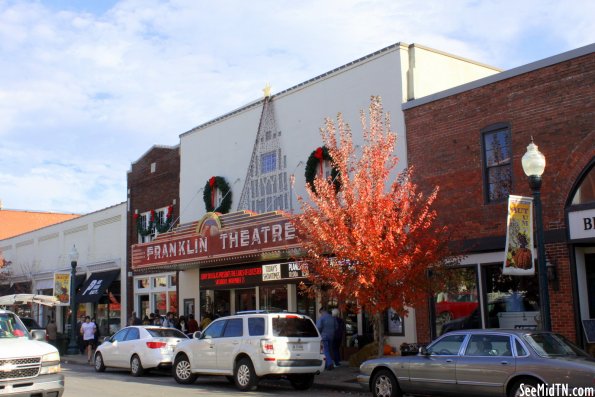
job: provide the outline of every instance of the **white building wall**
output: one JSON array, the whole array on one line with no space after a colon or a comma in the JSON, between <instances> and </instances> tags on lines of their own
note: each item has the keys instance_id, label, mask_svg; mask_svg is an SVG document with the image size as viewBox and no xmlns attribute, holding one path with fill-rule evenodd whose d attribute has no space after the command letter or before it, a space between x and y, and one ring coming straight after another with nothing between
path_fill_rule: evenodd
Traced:
<instances>
[{"instance_id":1,"label":"white building wall","mask_svg":"<svg viewBox=\"0 0 595 397\"><path fill-rule=\"evenodd\" d=\"M126 313L126 234L126 203L121 203L80 217L6 239L0 241L0 250L5 260L12 263L1 270L8 278L7 282L20 282L33 280L33 293L42 286L47 286L48 279L53 281L53 272L71 272L69 254L74 244L79 254L77 265L77 274L85 274L89 275L94 271L120 268L121 274L121 303L122 311ZM125 321L125 316L120 317Z\"/></svg>"},{"instance_id":2,"label":"white building wall","mask_svg":"<svg viewBox=\"0 0 595 397\"><path fill-rule=\"evenodd\" d=\"M371 95L382 96L384 110L391 113L392 127L398 134L396 154L400 159L400 171L407 166L406 139L401 105L411 95L422 96L496 73L497 69L482 65L457 57L416 45L396 44L301 84L275 94L272 98L277 126L282 133L282 149L286 157L286 170L289 175L295 174L296 180L292 199L294 210L298 210L296 195L306 196L304 174L306 161L311 152L322 144L319 131L327 117L334 119L339 111L354 131L354 141L357 145L362 143L359 116L361 110L367 110ZM211 176L223 176L231 186L233 196L232 211L237 209L249 165L262 111L262 101L257 101L187 132L180 137L181 159L180 185L181 223L196 221L206 213L201 190Z\"/></svg>"}]
</instances>

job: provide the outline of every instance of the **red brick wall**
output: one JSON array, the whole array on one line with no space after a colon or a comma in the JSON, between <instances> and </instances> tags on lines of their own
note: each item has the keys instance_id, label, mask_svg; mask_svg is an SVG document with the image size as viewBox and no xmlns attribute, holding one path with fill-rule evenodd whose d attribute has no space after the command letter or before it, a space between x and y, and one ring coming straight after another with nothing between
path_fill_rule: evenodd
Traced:
<instances>
[{"instance_id":1,"label":"red brick wall","mask_svg":"<svg viewBox=\"0 0 595 397\"><path fill-rule=\"evenodd\" d=\"M581 57L519 75L508 79L405 110L408 161L414 168L414 178L422 190L429 191L436 185L440 190L436 205L440 221L450 226L460 240L505 238L506 202L486 204L482 171L481 130L495 123L510 123L512 142L513 183L512 194L531 196L531 191L521 165L521 159L532 136L547 160L542 189L543 214L548 260L558 265L560 291L550 290L553 329L574 340L576 333L573 307L569 252L565 241L550 241L554 231L559 231L556 236L565 236L565 206L577 178L595 155L594 110L593 99L595 76L595 54ZM429 328L418 327L418 339L426 341L429 336ZM424 324L421 317L427 317L427 310L421 308L418 312L418 324Z\"/></svg>"},{"instance_id":2,"label":"red brick wall","mask_svg":"<svg viewBox=\"0 0 595 397\"><path fill-rule=\"evenodd\" d=\"M131 271L131 245L138 243L138 233L134 216L135 210L140 214L153 209L157 209L173 205L173 219L175 220L179 217L180 211L179 205L180 201L179 195L180 156L179 147L170 148L166 147L154 147L132 165L127 177L127 181L129 192L128 196L130 207L128 214L127 239L127 272ZM131 302L128 315L132 312L134 305L132 278L128 276L128 302ZM151 163L156 165L155 172L151 172Z\"/></svg>"}]
</instances>

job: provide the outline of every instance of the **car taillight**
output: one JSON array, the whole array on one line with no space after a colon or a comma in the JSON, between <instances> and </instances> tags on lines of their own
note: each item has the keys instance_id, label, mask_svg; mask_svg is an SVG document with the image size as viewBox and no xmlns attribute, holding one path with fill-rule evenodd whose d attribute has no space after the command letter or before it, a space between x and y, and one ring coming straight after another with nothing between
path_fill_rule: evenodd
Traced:
<instances>
[{"instance_id":1,"label":"car taillight","mask_svg":"<svg viewBox=\"0 0 595 397\"><path fill-rule=\"evenodd\" d=\"M320 342L320 354L324 354L324 349L323 344L324 343Z\"/></svg>"},{"instance_id":2,"label":"car taillight","mask_svg":"<svg viewBox=\"0 0 595 397\"><path fill-rule=\"evenodd\" d=\"M157 349L166 347L167 343L165 342L157 342L153 341L151 342L146 342L147 347L151 349Z\"/></svg>"},{"instance_id":3,"label":"car taillight","mask_svg":"<svg viewBox=\"0 0 595 397\"><path fill-rule=\"evenodd\" d=\"M264 354L274 354L274 346L272 342L267 340L261 340L261 344L262 350Z\"/></svg>"}]
</instances>

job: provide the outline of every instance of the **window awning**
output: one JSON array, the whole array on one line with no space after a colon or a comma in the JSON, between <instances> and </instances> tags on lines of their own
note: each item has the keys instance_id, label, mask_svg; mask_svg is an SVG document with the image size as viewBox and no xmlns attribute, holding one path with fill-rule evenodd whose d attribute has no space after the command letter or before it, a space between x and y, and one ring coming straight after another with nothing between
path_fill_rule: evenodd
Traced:
<instances>
[{"instance_id":1,"label":"window awning","mask_svg":"<svg viewBox=\"0 0 595 397\"><path fill-rule=\"evenodd\" d=\"M76 303L97 303L101 297L103 297L106 291L118 276L121 270L111 270L102 272L92 273L87 279L81 288L79 293L77 294Z\"/></svg>"}]
</instances>

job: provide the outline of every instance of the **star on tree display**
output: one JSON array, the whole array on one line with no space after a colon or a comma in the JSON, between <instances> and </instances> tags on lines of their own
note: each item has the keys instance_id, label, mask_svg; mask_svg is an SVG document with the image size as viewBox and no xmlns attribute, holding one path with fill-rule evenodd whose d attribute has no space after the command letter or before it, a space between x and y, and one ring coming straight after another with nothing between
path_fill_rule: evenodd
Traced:
<instances>
[{"instance_id":1,"label":"star on tree display","mask_svg":"<svg viewBox=\"0 0 595 397\"><path fill-rule=\"evenodd\" d=\"M437 196L438 187L427 197L416 191L417 187L412 181L412 169L405 169L389 184L399 161L394 152L398 136L390 129L390 115L384 113L380 97L372 97L369 109L369 126L363 110L361 116L364 144L360 153L356 154L349 125L345 123L341 114L337 115L337 122L327 119L321 131L323 143L327 148L341 179L341 189L337 192L330 178L324 179L316 176L313 182L314 189L305 184L309 200L298 197L303 212L295 218L297 231L307 254L310 278L314 288L332 288L340 303L355 299L362 309L374 316L380 356L383 350L384 313L391 308L401 315L407 314L407 307L416 307L427 300L431 283L443 277L428 277L428 268L436 274L446 262L455 260L449 251L447 230L435 223L437 214L431 207Z\"/></svg>"}]
</instances>

